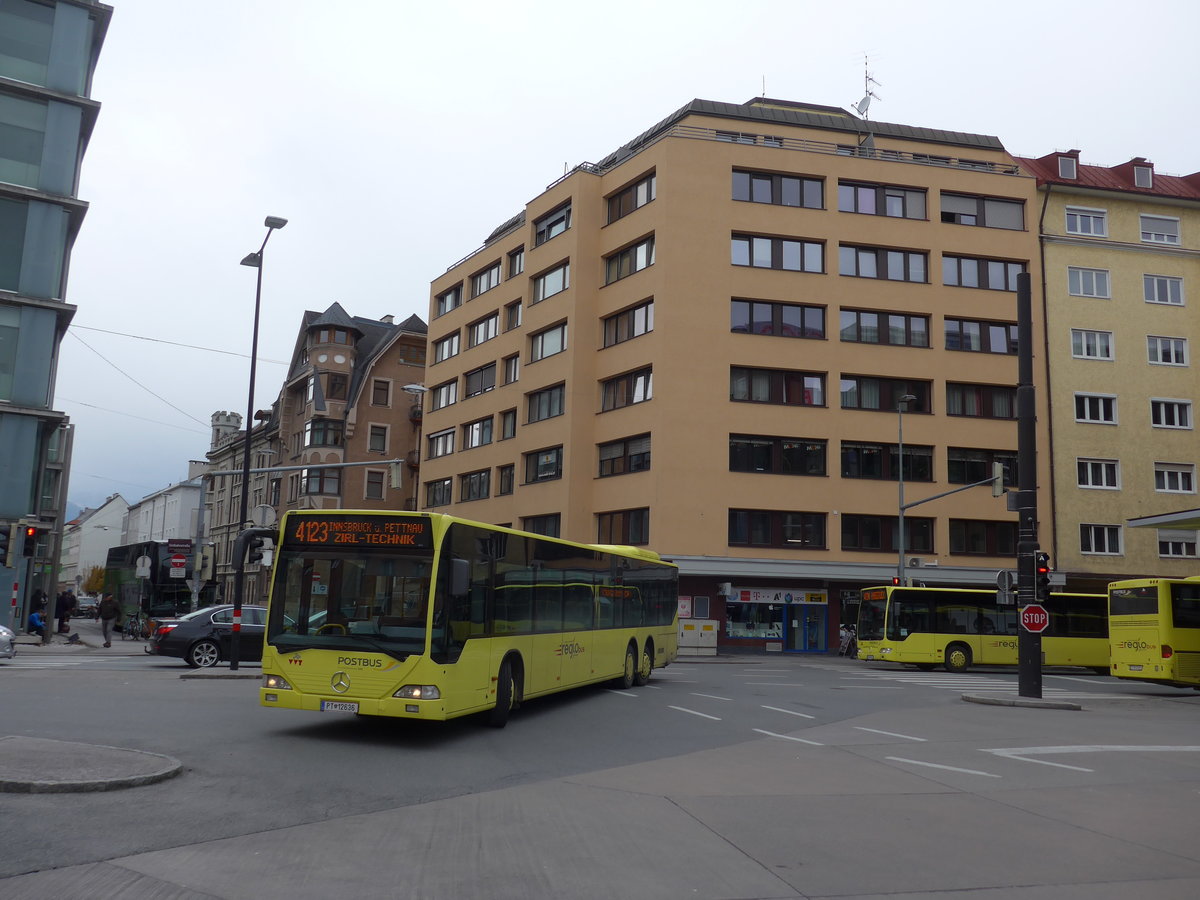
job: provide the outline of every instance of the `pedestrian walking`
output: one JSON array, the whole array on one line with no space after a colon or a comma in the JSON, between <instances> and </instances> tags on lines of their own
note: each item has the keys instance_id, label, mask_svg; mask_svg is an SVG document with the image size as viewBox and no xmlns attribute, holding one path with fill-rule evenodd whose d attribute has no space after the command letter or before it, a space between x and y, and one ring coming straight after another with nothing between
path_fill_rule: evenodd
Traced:
<instances>
[{"instance_id":1,"label":"pedestrian walking","mask_svg":"<svg viewBox=\"0 0 1200 900\"><path fill-rule=\"evenodd\" d=\"M57 620L57 633L70 633L69 622L71 607L71 598L68 592L64 591L57 595L55 607L55 617Z\"/></svg>"},{"instance_id":2,"label":"pedestrian walking","mask_svg":"<svg viewBox=\"0 0 1200 900\"><path fill-rule=\"evenodd\" d=\"M105 648L110 647L113 629L119 617L120 608L112 593L104 594L98 606L98 614L101 622Z\"/></svg>"}]
</instances>

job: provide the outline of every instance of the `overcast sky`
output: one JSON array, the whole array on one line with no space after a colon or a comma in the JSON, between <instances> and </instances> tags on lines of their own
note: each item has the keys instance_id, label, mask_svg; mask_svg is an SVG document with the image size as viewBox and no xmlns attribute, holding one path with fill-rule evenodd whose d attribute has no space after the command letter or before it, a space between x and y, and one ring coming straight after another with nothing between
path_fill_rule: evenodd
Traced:
<instances>
[{"instance_id":1,"label":"overcast sky","mask_svg":"<svg viewBox=\"0 0 1200 900\"><path fill-rule=\"evenodd\" d=\"M62 345L55 404L77 425L69 497L76 505L95 506L116 491L132 502L186 477L187 460L204 458L214 410L246 411L255 273L238 262L261 244L267 214L290 220L267 244L255 407L264 409L276 398L303 312L340 302L351 315L428 318L428 284L574 164L597 160L695 98L740 103L760 95L848 108L864 95L864 55L878 84L869 116L874 120L997 136L1017 156L1078 147L1083 163L1113 165L1144 155L1164 174L1200 171L1200 127L1196 113L1198 6L1193 0L1162 0L1148 8L1110 0L994 3L766 0L575 3L381 0L209 0L201 4L148 0L111 0L114 10L91 93L103 106L83 163L80 197L92 204L74 249L67 298L79 311Z\"/></svg>"}]
</instances>

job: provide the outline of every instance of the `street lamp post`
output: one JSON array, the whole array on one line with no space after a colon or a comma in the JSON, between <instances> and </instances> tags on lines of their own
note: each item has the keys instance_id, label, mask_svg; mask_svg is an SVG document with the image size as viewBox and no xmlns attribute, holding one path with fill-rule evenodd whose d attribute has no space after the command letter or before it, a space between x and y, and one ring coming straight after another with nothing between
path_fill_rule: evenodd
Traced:
<instances>
[{"instance_id":1,"label":"street lamp post","mask_svg":"<svg viewBox=\"0 0 1200 900\"><path fill-rule=\"evenodd\" d=\"M240 263L257 269L247 408L245 424L242 469L242 480L237 531L244 530L248 517L250 468L251 464L251 435L254 418L254 400L261 300L263 255L267 243L273 231L285 227L287 219L268 215L264 221L267 231L259 251L248 254ZM245 585L245 554L241 553L235 560L235 572L233 626L230 644L230 670L238 670L240 628Z\"/></svg>"},{"instance_id":2,"label":"street lamp post","mask_svg":"<svg viewBox=\"0 0 1200 900\"><path fill-rule=\"evenodd\" d=\"M429 390L424 384L412 383L403 386L403 390L412 396L417 409L421 411L421 416L416 423L416 446L415 450L418 466L422 456L421 439L424 395ZM418 508L418 476L413 476L413 487L412 508L415 512Z\"/></svg>"},{"instance_id":3,"label":"street lamp post","mask_svg":"<svg viewBox=\"0 0 1200 900\"><path fill-rule=\"evenodd\" d=\"M916 395L906 394L899 398L896 407L898 418L898 534L897 542L898 546L898 586L905 586L906 581L905 538L905 500L903 463L904 465L903 417L904 407L909 403L917 400Z\"/></svg>"}]
</instances>

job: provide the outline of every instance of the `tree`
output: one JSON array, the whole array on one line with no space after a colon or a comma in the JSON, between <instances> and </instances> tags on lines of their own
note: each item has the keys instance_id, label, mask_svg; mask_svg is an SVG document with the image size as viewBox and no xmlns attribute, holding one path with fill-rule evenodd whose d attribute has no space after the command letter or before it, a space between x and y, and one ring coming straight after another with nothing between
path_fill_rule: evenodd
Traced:
<instances>
[{"instance_id":1,"label":"tree","mask_svg":"<svg viewBox=\"0 0 1200 900\"><path fill-rule=\"evenodd\" d=\"M105 568L98 566L93 566L88 572L82 586L83 591L89 595L97 594L103 591L105 580Z\"/></svg>"}]
</instances>

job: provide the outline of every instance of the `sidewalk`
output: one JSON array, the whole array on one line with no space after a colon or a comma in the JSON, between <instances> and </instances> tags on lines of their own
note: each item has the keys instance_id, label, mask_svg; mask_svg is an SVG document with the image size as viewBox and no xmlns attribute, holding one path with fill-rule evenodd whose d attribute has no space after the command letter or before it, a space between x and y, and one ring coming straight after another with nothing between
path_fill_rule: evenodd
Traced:
<instances>
[{"instance_id":1,"label":"sidewalk","mask_svg":"<svg viewBox=\"0 0 1200 900\"><path fill-rule=\"evenodd\" d=\"M124 639L120 632L114 632L111 648L105 648L100 621L89 618L76 618L69 620L70 634L51 633L49 643L44 643L41 637L25 633L24 628L16 634L15 641L18 657L47 652L76 652L88 650L98 650L115 655L143 655L146 642Z\"/></svg>"}]
</instances>

